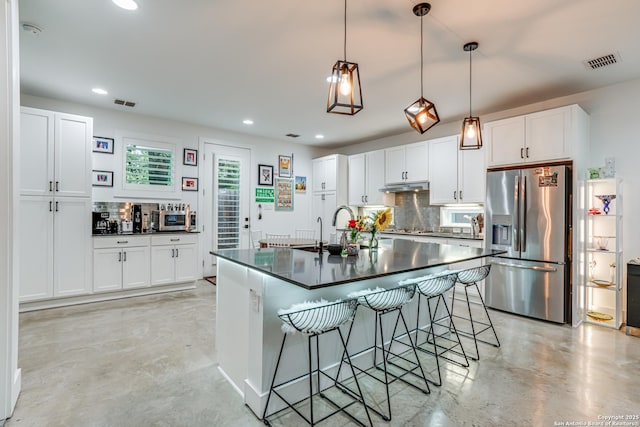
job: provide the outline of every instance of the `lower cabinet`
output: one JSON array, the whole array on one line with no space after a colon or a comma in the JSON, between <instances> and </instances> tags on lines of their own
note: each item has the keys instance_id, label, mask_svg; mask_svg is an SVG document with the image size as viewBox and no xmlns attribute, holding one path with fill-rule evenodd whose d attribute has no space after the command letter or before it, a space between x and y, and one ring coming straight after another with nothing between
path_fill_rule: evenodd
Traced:
<instances>
[{"instance_id":1,"label":"lower cabinet","mask_svg":"<svg viewBox=\"0 0 640 427\"><path fill-rule=\"evenodd\" d=\"M121 236L119 237L100 237L94 238L94 248L93 271L94 275L93 286L94 292L101 292L135 288L146 287L150 285L150 236Z\"/></svg>"},{"instance_id":2,"label":"lower cabinet","mask_svg":"<svg viewBox=\"0 0 640 427\"><path fill-rule=\"evenodd\" d=\"M192 281L197 279L197 236L184 235L166 236L160 236L156 235L151 237L151 284L156 285Z\"/></svg>"}]
</instances>

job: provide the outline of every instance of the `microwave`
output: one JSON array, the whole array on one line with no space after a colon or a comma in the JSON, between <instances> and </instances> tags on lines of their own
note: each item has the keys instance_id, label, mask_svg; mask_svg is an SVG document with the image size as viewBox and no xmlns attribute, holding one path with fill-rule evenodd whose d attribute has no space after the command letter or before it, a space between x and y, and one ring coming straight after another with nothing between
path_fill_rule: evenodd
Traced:
<instances>
[{"instance_id":1,"label":"microwave","mask_svg":"<svg viewBox=\"0 0 640 427\"><path fill-rule=\"evenodd\" d=\"M152 211L152 220L155 231L189 231L190 225L190 215L188 210L182 211L175 211L161 210L159 211Z\"/></svg>"}]
</instances>

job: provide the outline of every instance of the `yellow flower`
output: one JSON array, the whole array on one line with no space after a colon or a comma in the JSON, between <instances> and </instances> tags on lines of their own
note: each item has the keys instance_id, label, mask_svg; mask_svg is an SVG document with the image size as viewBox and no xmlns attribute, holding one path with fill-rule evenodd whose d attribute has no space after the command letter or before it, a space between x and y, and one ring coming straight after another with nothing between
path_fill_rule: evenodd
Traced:
<instances>
[{"instance_id":1,"label":"yellow flower","mask_svg":"<svg viewBox=\"0 0 640 427\"><path fill-rule=\"evenodd\" d=\"M390 207L385 209L377 212L374 217L374 227L380 231L384 231L388 227L392 220L392 213Z\"/></svg>"}]
</instances>

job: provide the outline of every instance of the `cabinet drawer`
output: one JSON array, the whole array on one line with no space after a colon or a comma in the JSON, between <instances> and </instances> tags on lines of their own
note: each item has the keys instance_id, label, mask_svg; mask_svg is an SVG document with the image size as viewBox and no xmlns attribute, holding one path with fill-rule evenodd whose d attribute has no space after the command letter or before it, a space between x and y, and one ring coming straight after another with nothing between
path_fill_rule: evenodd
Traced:
<instances>
[{"instance_id":1,"label":"cabinet drawer","mask_svg":"<svg viewBox=\"0 0 640 427\"><path fill-rule=\"evenodd\" d=\"M122 236L99 236L93 238L93 248L98 249L120 247L133 247L148 246L151 240L150 236L121 235Z\"/></svg>"},{"instance_id":2,"label":"cabinet drawer","mask_svg":"<svg viewBox=\"0 0 640 427\"><path fill-rule=\"evenodd\" d=\"M197 244L198 240L198 235L180 234L174 234L172 235L155 235L151 237L151 242L152 246L165 245Z\"/></svg>"}]
</instances>

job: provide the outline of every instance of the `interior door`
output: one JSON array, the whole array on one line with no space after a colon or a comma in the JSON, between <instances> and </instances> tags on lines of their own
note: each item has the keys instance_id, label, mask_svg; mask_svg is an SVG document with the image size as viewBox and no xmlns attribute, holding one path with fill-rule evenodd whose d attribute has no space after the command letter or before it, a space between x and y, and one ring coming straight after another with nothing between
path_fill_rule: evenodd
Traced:
<instances>
[{"instance_id":1,"label":"interior door","mask_svg":"<svg viewBox=\"0 0 640 427\"><path fill-rule=\"evenodd\" d=\"M205 142L204 173L204 188L202 216L203 232L203 257L204 261L203 276L214 276L216 272L216 258L208 253L213 249L246 249L250 247L250 171L251 153L249 149L233 147Z\"/></svg>"}]
</instances>

